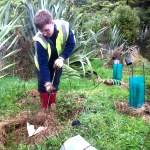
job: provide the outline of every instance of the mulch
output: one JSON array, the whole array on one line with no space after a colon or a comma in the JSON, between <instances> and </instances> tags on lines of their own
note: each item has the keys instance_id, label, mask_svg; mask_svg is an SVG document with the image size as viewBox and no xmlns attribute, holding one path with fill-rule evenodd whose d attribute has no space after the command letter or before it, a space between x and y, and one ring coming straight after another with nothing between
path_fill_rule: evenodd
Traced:
<instances>
[{"instance_id":1,"label":"mulch","mask_svg":"<svg viewBox=\"0 0 150 150\"><path fill-rule=\"evenodd\" d=\"M115 103L115 107L117 111L130 116L140 117L145 120L149 122L150 122L150 101L146 101L144 105L142 107L138 108L136 108L130 107L127 101L118 101L116 102Z\"/></svg>"}]
</instances>

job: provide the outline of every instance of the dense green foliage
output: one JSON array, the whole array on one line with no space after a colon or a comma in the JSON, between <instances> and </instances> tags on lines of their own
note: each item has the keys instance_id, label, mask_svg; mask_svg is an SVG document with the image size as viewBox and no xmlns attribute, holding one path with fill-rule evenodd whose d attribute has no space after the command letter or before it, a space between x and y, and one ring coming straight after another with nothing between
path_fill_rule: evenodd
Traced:
<instances>
[{"instance_id":1,"label":"dense green foliage","mask_svg":"<svg viewBox=\"0 0 150 150\"><path fill-rule=\"evenodd\" d=\"M85 22L85 26L94 29L92 28L97 29L97 27L101 27L100 25L103 19L107 17L107 23L110 23L111 27L107 28L109 29L113 28L115 24L116 24L118 28L122 31L121 33L127 42L127 45L131 45L136 44L140 47L141 52L145 57L149 59L148 55L145 54L149 53L149 36L150 38L149 31L149 25L150 27L149 18L149 8L150 4L149 1L143 0L144 1L137 0L133 1L127 0L129 1L123 0L118 0L108 1L102 0L104 1L100 1L91 3L87 3L87 4L80 7L79 12L85 14L85 16L91 18L92 15L93 21L94 22L92 25L92 21L90 18L89 20ZM111 32L107 32L108 34L106 39L104 35L105 42L110 42L110 36Z\"/></svg>"},{"instance_id":2,"label":"dense green foliage","mask_svg":"<svg viewBox=\"0 0 150 150\"><path fill-rule=\"evenodd\" d=\"M137 15L135 11L133 10L128 6L119 6L115 8L113 12L112 20L112 24L117 25L115 26L120 27L121 31L122 34L124 39L128 41L128 43L134 43L134 41L138 35L139 31L139 28L140 20Z\"/></svg>"},{"instance_id":3,"label":"dense green foliage","mask_svg":"<svg viewBox=\"0 0 150 150\"><path fill-rule=\"evenodd\" d=\"M73 62L73 66L75 66L75 68L79 68L78 63L81 63L82 70L84 71L83 64L89 64L91 58L91 54L87 57L83 59L83 55L85 57L85 54L92 50L96 51L94 50L101 48L100 45L104 45L106 47L106 51L115 49L124 42L126 42L126 45L131 45L136 44L141 47L142 54L149 52L149 27L149 9L145 5L145 1L135 1L134 4L129 1L112 1L113 2L102 0L104 1L82 1L76 5L77 1L70 1L66 2L59 0L54 0L52 1L48 0L40 1L24 0L20 0L16 2L16 6L11 0L10 6L10 10L5 13L10 18L16 18L12 12L9 16L9 11L13 12L16 10L17 13L23 12L23 16L18 22L19 26L22 25L16 31L12 30L13 35L17 37L13 41L13 43L16 42L15 46L11 48L10 52L13 54L19 50L21 50L15 58L9 59L9 63L13 64L15 59L16 60L20 59L16 66L14 67L13 71L22 69L29 65L32 66L30 70L33 70L33 63L34 47L33 43L32 38L35 34L37 30L34 25L33 20L34 15L37 10L42 8L48 9L53 15L55 19L62 18L67 19L70 23L71 27L74 28L77 45L75 50L74 55L68 62ZM33 76L33 72L25 69L24 72L28 77ZM0 3L1 7L4 4L5 0ZM106 29L101 33L98 31L102 31L102 29ZM75 8L78 4L79 9ZM77 56L76 63L75 60L76 55ZM87 63L86 59L90 60ZM72 63L69 65L72 67ZM18 71L17 74L21 74ZM79 55L82 55L80 58ZM5 53L5 55L9 53ZM147 57L150 55L146 55ZM73 57L73 61L71 60ZM77 64L77 66L74 65Z\"/></svg>"}]
</instances>

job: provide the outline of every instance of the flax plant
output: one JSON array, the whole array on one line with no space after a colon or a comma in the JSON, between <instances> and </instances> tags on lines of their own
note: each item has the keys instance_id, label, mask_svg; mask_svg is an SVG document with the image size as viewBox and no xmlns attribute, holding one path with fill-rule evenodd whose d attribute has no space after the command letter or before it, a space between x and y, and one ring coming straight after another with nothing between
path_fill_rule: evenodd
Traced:
<instances>
[{"instance_id":1,"label":"flax plant","mask_svg":"<svg viewBox=\"0 0 150 150\"><path fill-rule=\"evenodd\" d=\"M92 67L90 63L91 59L91 58L96 57L96 56L98 52L96 49L98 48L99 44L97 40L101 34L102 32L106 30L106 28L100 29L99 32L95 33L90 29L85 30L83 33L82 28L79 28L80 24L83 20L82 19L82 14L76 15L78 14L75 14L71 16L75 19L72 19L69 21L70 25L74 31L75 35L76 43L76 47L73 52L71 56L68 61L67 65L76 71L76 70L80 72L81 70L81 74L85 75L86 69L87 68L91 70L92 72ZM60 19L62 18L66 20L65 15L66 17L67 11L67 6L63 5L66 3L63 3L59 0L57 0L54 4L52 1L48 0L44 0L40 1L41 0L36 1L28 0L22 0L22 5L24 5L26 9L26 13L24 19L25 19L25 23L24 26L26 27L30 34L29 34L31 39L35 34L36 34L37 30L33 22L34 16L34 15L38 9L46 9L50 11L55 19ZM30 57L32 58L34 49L31 49ZM66 70L65 73L67 72ZM68 73L69 75L69 70Z\"/></svg>"},{"instance_id":2,"label":"flax plant","mask_svg":"<svg viewBox=\"0 0 150 150\"><path fill-rule=\"evenodd\" d=\"M18 20L21 16L23 14L21 14L17 17L10 21L9 22L10 8L10 1L8 1L5 5L0 8L1 12L0 17L0 44L1 42L0 47L0 64L2 64L4 65L1 65L0 70L0 78L6 75L7 74L3 74L3 71L9 68L15 64L16 63L8 64L8 65L3 64L3 61L5 59L13 55L19 51L18 49L16 50L12 50L12 47L17 40L18 38L15 33L13 33L14 30L16 26L16 24ZM3 54L3 53L4 49L6 54L7 53L4 57ZM13 31L12 32L12 33L9 32Z\"/></svg>"}]
</instances>

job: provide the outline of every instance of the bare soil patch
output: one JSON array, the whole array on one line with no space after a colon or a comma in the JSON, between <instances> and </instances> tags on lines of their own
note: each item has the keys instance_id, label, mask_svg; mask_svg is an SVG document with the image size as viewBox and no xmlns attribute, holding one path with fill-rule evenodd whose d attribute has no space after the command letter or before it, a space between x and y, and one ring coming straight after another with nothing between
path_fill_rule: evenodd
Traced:
<instances>
[{"instance_id":1,"label":"bare soil patch","mask_svg":"<svg viewBox=\"0 0 150 150\"><path fill-rule=\"evenodd\" d=\"M8 146L12 144L17 144L21 143L28 144L37 144L42 143L47 136L51 137L57 134L57 136L60 132L61 127L62 126L58 125L56 118L55 120L55 116L57 116L57 112L50 110L52 111L48 112L40 111L33 114L32 113L34 112L26 111L22 112L13 117L14 118L5 119L5 121L1 122L0 123L0 143L2 147L2 144L4 149L6 145L7 146ZM40 126L46 127L45 130L42 131L31 137L28 136L27 127L27 122L28 122L36 127L34 128L36 129Z\"/></svg>"},{"instance_id":2,"label":"bare soil patch","mask_svg":"<svg viewBox=\"0 0 150 150\"><path fill-rule=\"evenodd\" d=\"M126 114L130 116L140 117L149 122L150 122L150 101L146 101L144 105L141 107L136 109L132 107L129 106L128 102L124 101L126 102L121 101L117 101L116 103L115 101L115 106L116 110L122 113Z\"/></svg>"},{"instance_id":3,"label":"bare soil patch","mask_svg":"<svg viewBox=\"0 0 150 150\"><path fill-rule=\"evenodd\" d=\"M14 116L0 120L0 149L6 149L6 147L10 147L13 144L17 144L22 143L27 145L30 144L41 144L49 137L56 135L60 136L61 130L66 121L71 120L75 117L80 113L80 109L76 110L75 111L74 113L70 113L70 111L66 111L66 120L62 120L61 126L58 122L58 118L59 118L61 114L55 109L50 109L49 111L35 110L28 110L21 112L18 114ZM28 99L23 99L19 100L18 106L20 107L23 105L33 105L37 102L40 106L40 101L38 96L38 92L35 90L31 90L33 91L28 92ZM45 127L46 128L42 131L33 136L29 137L28 135L27 128L27 122L35 126L35 130L36 129L41 126Z\"/></svg>"}]
</instances>

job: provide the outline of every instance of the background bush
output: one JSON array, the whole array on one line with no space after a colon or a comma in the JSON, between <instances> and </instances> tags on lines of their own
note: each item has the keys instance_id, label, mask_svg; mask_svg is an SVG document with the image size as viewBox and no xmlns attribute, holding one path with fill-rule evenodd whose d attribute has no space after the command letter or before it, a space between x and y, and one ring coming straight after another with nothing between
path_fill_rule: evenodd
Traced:
<instances>
[{"instance_id":1,"label":"background bush","mask_svg":"<svg viewBox=\"0 0 150 150\"><path fill-rule=\"evenodd\" d=\"M138 16L137 17L137 13L136 11L131 9L130 6L117 6L112 13L112 23L113 27L115 25L119 28L121 29L121 33L122 33L124 39L126 40L131 44L133 44L135 41L137 37L139 32L139 28L140 20Z\"/></svg>"}]
</instances>

